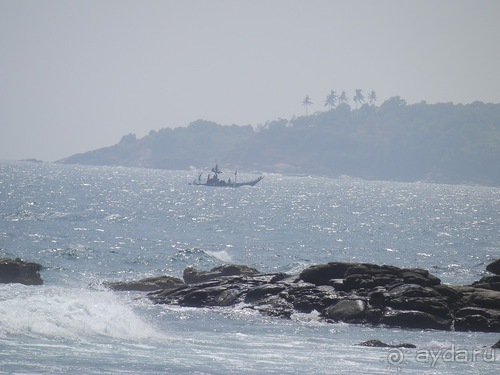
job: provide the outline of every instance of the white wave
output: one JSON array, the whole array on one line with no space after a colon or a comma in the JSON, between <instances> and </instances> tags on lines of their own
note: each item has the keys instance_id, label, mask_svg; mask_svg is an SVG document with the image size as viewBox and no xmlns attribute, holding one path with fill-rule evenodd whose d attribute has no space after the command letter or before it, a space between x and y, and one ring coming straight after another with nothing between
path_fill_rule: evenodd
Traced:
<instances>
[{"instance_id":1,"label":"white wave","mask_svg":"<svg viewBox=\"0 0 500 375\"><path fill-rule=\"evenodd\" d=\"M145 322L134 312L131 306L127 305L122 296L118 296L110 291L85 290L73 288L51 287L28 287L19 285L0 286L0 335L21 335L55 337L86 340L96 336L103 336L120 339L134 340L151 339L163 339L164 337Z\"/></svg>"},{"instance_id":2,"label":"white wave","mask_svg":"<svg viewBox=\"0 0 500 375\"><path fill-rule=\"evenodd\" d=\"M231 263L233 262L233 258L231 256L228 252L223 250L221 251L210 251L206 250L205 253L210 256L222 261L226 263Z\"/></svg>"},{"instance_id":3,"label":"white wave","mask_svg":"<svg viewBox=\"0 0 500 375\"><path fill-rule=\"evenodd\" d=\"M309 262L303 261L297 261L287 265L281 269L281 271L289 274L295 275L293 274L298 274L304 270L306 268L311 265Z\"/></svg>"}]
</instances>

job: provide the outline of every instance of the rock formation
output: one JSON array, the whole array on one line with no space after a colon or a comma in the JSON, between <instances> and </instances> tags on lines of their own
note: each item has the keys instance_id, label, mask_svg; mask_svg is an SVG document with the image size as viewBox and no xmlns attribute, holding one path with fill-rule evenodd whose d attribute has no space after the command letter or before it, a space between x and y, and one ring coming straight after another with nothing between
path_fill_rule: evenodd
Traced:
<instances>
[{"instance_id":1,"label":"rock formation","mask_svg":"<svg viewBox=\"0 0 500 375\"><path fill-rule=\"evenodd\" d=\"M160 289L171 289L179 287L185 284L181 279L169 276L160 276L158 277L154 277L142 279L138 281L105 282L104 285L108 288L117 291L141 291L145 292L150 291L154 291Z\"/></svg>"},{"instance_id":2,"label":"rock formation","mask_svg":"<svg viewBox=\"0 0 500 375\"><path fill-rule=\"evenodd\" d=\"M425 270L416 268L403 268L365 263L333 262L312 266L304 270L297 276L280 273L260 273L256 270L245 266L228 265L217 267L207 272L188 267L184 273L185 284L159 289L147 295L154 303L198 307L231 306L238 304L268 315L289 318L295 313L309 313L316 310L325 321L419 329L496 332L500 332L500 296L496 276L486 277L470 286L442 285L440 279Z\"/></svg>"},{"instance_id":3,"label":"rock formation","mask_svg":"<svg viewBox=\"0 0 500 375\"><path fill-rule=\"evenodd\" d=\"M209 271L201 271L197 270L193 267L188 267L184 270L183 277L184 281L188 284L192 284L207 281L219 277L223 276L244 275L252 275L260 272L254 268L249 267L245 265L225 264L227 265L223 265L215 267Z\"/></svg>"},{"instance_id":4,"label":"rock formation","mask_svg":"<svg viewBox=\"0 0 500 375\"><path fill-rule=\"evenodd\" d=\"M19 283L27 285L42 285L43 281L39 273L42 267L41 264L26 262L18 258L13 260L11 259L0 258L0 283Z\"/></svg>"}]
</instances>

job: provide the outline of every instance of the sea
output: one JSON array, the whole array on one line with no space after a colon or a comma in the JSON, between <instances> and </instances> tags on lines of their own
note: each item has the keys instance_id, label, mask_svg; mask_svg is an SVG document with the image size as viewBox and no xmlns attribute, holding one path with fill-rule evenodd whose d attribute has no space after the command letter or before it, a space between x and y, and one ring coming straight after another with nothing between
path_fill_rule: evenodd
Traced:
<instances>
[{"instance_id":1,"label":"sea","mask_svg":"<svg viewBox=\"0 0 500 375\"><path fill-rule=\"evenodd\" d=\"M284 272L296 275L307 266L334 261L361 262L427 269L445 284L469 284L488 274L484 267L500 257L500 187L369 181L347 177L295 176L268 173L256 187L216 188L189 185L198 176L199 170L170 171L119 167L65 165L47 163L1 161L0 166L0 257L17 258L42 264L43 285L0 284L0 374L379 374L396 373L419 374L500 374L500 350L490 349L500 338L500 333L486 333L399 329L323 322L317 312L293 315L290 320L262 315L243 305L217 308L191 308L154 304L140 292L111 292L102 283L106 281L128 281L163 275L181 277L187 265L206 270L225 263L245 264L264 272ZM390 344L409 343L416 345L415 349L362 347L358 344L374 338ZM254 179L259 174L238 172L239 181Z\"/></svg>"}]
</instances>

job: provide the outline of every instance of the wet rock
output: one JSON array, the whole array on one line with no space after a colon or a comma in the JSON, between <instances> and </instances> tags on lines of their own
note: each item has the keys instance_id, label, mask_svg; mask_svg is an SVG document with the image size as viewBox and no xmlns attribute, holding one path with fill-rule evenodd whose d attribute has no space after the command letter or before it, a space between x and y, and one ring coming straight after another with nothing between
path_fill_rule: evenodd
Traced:
<instances>
[{"instance_id":1,"label":"wet rock","mask_svg":"<svg viewBox=\"0 0 500 375\"><path fill-rule=\"evenodd\" d=\"M387 298L387 289L382 287L377 287L372 290L368 295L369 303L373 306L382 306L386 304Z\"/></svg>"},{"instance_id":2,"label":"wet rock","mask_svg":"<svg viewBox=\"0 0 500 375\"><path fill-rule=\"evenodd\" d=\"M309 313L315 310L316 311L320 312L338 301L341 296L333 287L327 286L316 286L313 284L301 282L296 284L290 285L286 292L282 294L287 301L291 303L296 310L303 313Z\"/></svg>"},{"instance_id":3,"label":"wet rock","mask_svg":"<svg viewBox=\"0 0 500 375\"><path fill-rule=\"evenodd\" d=\"M203 282L216 278L223 276L248 275L252 275L260 272L254 268L249 267L245 265L226 264L226 265L217 266L209 271L201 271L197 270L193 267L188 267L184 270L183 277L184 281L188 284L191 284Z\"/></svg>"},{"instance_id":4,"label":"wet rock","mask_svg":"<svg viewBox=\"0 0 500 375\"><path fill-rule=\"evenodd\" d=\"M42 285L43 281L39 273L42 268L40 264L36 263L26 262L19 258L13 259L0 258L0 283L20 283L26 285Z\"/></svg>"},{"instance_id":5,"label":"wet rock","mask_svg":"<svg viewBox=\"0 0 500 375\"><path fill-rule=\"evenodd\" d=\"M487 308L500 309L500 292L492 290L472 287L468 286L453 286L453 288L463 294L461 301L465 306L473 306Z\"/></svg>"},{"instance_id":6,"label":"wet rock","mask_svg":"<svg viewBox=\"0 0 500 375\"><path fill-rule=\"evenodd\" d=\"M254 275L222 276L202 283L192 284L188 284L173 290L161 290L148 294L149 298L157 303L168 304L175 304L183 306L197 307L228 306L243 302L250 293L251 297L248 298L252 303L257 304L259 300L283 290L285 286L278 286L270 281L281 279L275 274L256 274Z\"/></svg>"},{"instance_id":7,"label":"wet rock","mask_svg":"<svg viewBox=\"0 0 500 375\"><path fill-rule=\"evenodd\" d=\"M285 289L285 285L267 284L263 285L257 286L248 290L245 297L244 302L249 303L265 299L266 297L277 295Z\"/></svg>"},{"instance_id":8,"label":"wet rock","mask_svg":"<svg viewBox=\"0 0 500 375\"><path fill-rule=\"evenodd\" d=\"M367 302L361 299L344 299L331 306L324 311L323 314L325 317L334 321L341 321L349 323L362 323L366 322Z\"/></svg>"},{"instance_id":9,"label":"wet rock","mask_svg":"<svg viewBox=\"0 0 500 375\"><path fill-rule=\"evenodd\" d=\"M383 325L403 328L472 331L500 332L500 291L472 286L461 286L441 285L439 279L425 270L414 268L404 269L386 265L380 266L376 264L331 262L327 264L312 266L295 276L280 273L262 274L249 267L229 265L215 268L209 271L198 271L188 266L184 273L186 284L161 289L148 294L149 298L156 303L198 307L227 306L238 306L253 309L267 315L288 318L297 312L304 313L318 311L321 318L331 322L339 321L358 324ZM479 281L489 284L497 283L497 275Z\"/></svg>"},{"instance_id":10,"label":"wet rock","mask_svg":"<svg viewBox=\"0 0 500 375\"><path fill-rule=\"evenodd\" d=\"M415 284L423 286L436 286L441 284L441 280L435 276L431 274L426 270L416 269L408 270L403 270L403 282L408 283Z\"/></svg>"},{"instance_id":11,"label":"wet rock","mask_svg":"<svg viewBox=\"0 0 500 375\"><path fill-rule=\"evenodd\" d=\"M193 307L228 306L237 303L239 296L245 291L244 286L236 285L232 286L222 282L212 280L208 282L191 285L185 285L176 289L162 290L149 293L148 295L155 303L170 304Z\"/></svg>"},{"instance_id":12,"label":"wet rock","mask_svg":"<svg viewBox=\"0 0 500 375\"><path fill-rule=\"evenodd\" d=\"M157 277L154 277L142 279L138 281L107 282L103 283L107 288L117 291L153 291L161 289L165 290L170 289L174 289L179 287L185 284L183 280L174 277L168 276L161 276Z\"/></svg>"},{"instance_id":13,"label":"wet rock","mask_svg":"<svg viewBox=\"0 0 500 375\"><path fill-rule=\"evenodd\" d=\"M463 295L459 290L455 289L452 287L445 285L436 285L432 287L432 288L439 293L439 294L447 299L448 303L454 303L459 301L462 299Z\"/></svg>"},{"instance_id":14,"label":"wet rock","mask_svg":"<svg viewBox=\"0 0 500 375\"><path fill-rule=\"evenodd\" d=\"M269 295L265 297L254 302L257 302L251 307L255 310L265 315L290 319L292 315L295 311L292 304L288 302L279 295Z\"/></svg>"},{"instance_id":15,"label":"wet rock","mask_svg":"<svg viewBox=\"0 0 500 375\"><path fill-rule=\"evenodd\" d=\"M432 298L411 298L397 297L390 300L386 305L390 307L399 310L415 310L419 311L440 317L451 318L452 314L450 309L445 301L439 300Z\"/></svg>"},{"instance_id":16,"label":"wet rock","mask_svg":"<svg viewBox=\"0 0 500 375\"><path fill-rule=\"evenodd\" d=\"M331 263L313 266L306 269L299 275L301 280L318 285L335 285L337 290L349 291L363 289L371 289L381 286L387 286L398 283L410 283L425 286L432 286L440 284L440 280L425 270L415 268L409 269L403 269L392 266L363 263L351 263L331 262ZM338 281L343 279L342 284Z\"/></svg>"},{"instance_id":17,"label":"wet rock","mask_svg":"<svg viewBox=\"0 0 500 375\"><path fill-rule=\"evenodd\" d=\"M486 270L496 275L500 275L500 259L497 260L487 265Z\"/></svg>"},{"instance_id":18,"label":"wet rock","mask_svg":"<svg viewBox=\"0 0 500 375\"><path fill-rule=\"evenodd\" d=\"M482 278L478 281L473 283L471 286L478 288L487 289L496 291L500 291L500 276L496 275L494 276L487 276Z\"/></svg>"},{"instance_id":19,"label":"wet rock","mask_svg":"<svg viewBox=\"0 0 500 375\"><path fill-rule=\"evenodd\" d=\"M431 314L421 311L399 310L387 309L380 319L380 323L389 326L394 326L403 328L424 329L446 330L450 330L452 325L452 319L441 318Z\"/></svg>"},{"instance_id":20,"label":"wet rock","mask_svg":"<svg viewBox=\"0 0 500 375\"><path fill-rule=\"evenodd\" d=\"M476 314L472 314L457 319L455 320L454 327L456 331L461 331L484 332L496 332L498 329L498 323L494 323L486 317L482 315Z\"/></svg>"},{"instance_id":21,"label":"wet rock","mask_svg":"<svg viewBox=\"0 0 500 375\"><path fill-rule=\"evenodd\" d=\"M368 341L357 344L359 346L375 347L388 348L408 348L408 349L412 348L416 348L417 347L413 344L408 343L392 344L388 344L383 342L379 340L368 340Z\"/></svg>"},{"instance_id":22,"label":"wet rock","mask_svg":"<svg viewBox=\"0 0 500 375\"><path fill-rule=\"evenodd\" d=\"M301 280L317 285L329 285L330 280L335 279L342 279L345 277L345 273L348 268L355 264L349 263L331 262L327 264L314 265L302 271L299 276Z\"/></svg>"},{"instance_id":23,"label":"wet rock","mask_svg":"<svg viewBox=\"0 0 500 375\"><path fill-rule=\"evenodd\" d=\"M487 309L478 307L466 307L459 310L455 313L455 320L454 324L455 330L460 331L487 332L496 332L500 331L500 310Z\"/></svg>"},{"instance_id":24,"label":"wet rock","mask_svg":"<svg viewBox=\"0 0 500 375\"><path fill-rule=\"evenodd\" d=\"M418 298L441 298L441 296L435 289L415 284L400 284L392 287L387 290L387 294L390 298L395 297Z\"/></svg>"}]
</instances>

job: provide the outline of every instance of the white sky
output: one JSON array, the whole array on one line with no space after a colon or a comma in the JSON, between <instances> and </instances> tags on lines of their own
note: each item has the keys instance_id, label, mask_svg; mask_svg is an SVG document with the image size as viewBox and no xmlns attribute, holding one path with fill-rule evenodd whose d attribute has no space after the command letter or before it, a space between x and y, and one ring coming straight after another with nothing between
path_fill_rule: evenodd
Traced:
<instances>
[{"instance_id":1,"label":"white sky","mask_svg":"<svg viewBox=\"0 0 500 375\"><path fill-rule=\"evenodd\" d=\"M135 133L139 138L159 128L184 126L200 118L222 124L257 125L270 120L304 115L303 98L308 94L313 102L308 113L325 109L324 102L329 90L346 91L351 99L356 88L376 92L380 103L396 94L413 103L421 101L467 103L477 100L500 104L500 0L368 0L364 1L308 0L174 0L0 0L0 159L36 158L49 161L115 144L124 134Z\"/></svg>"}]
</instances>

